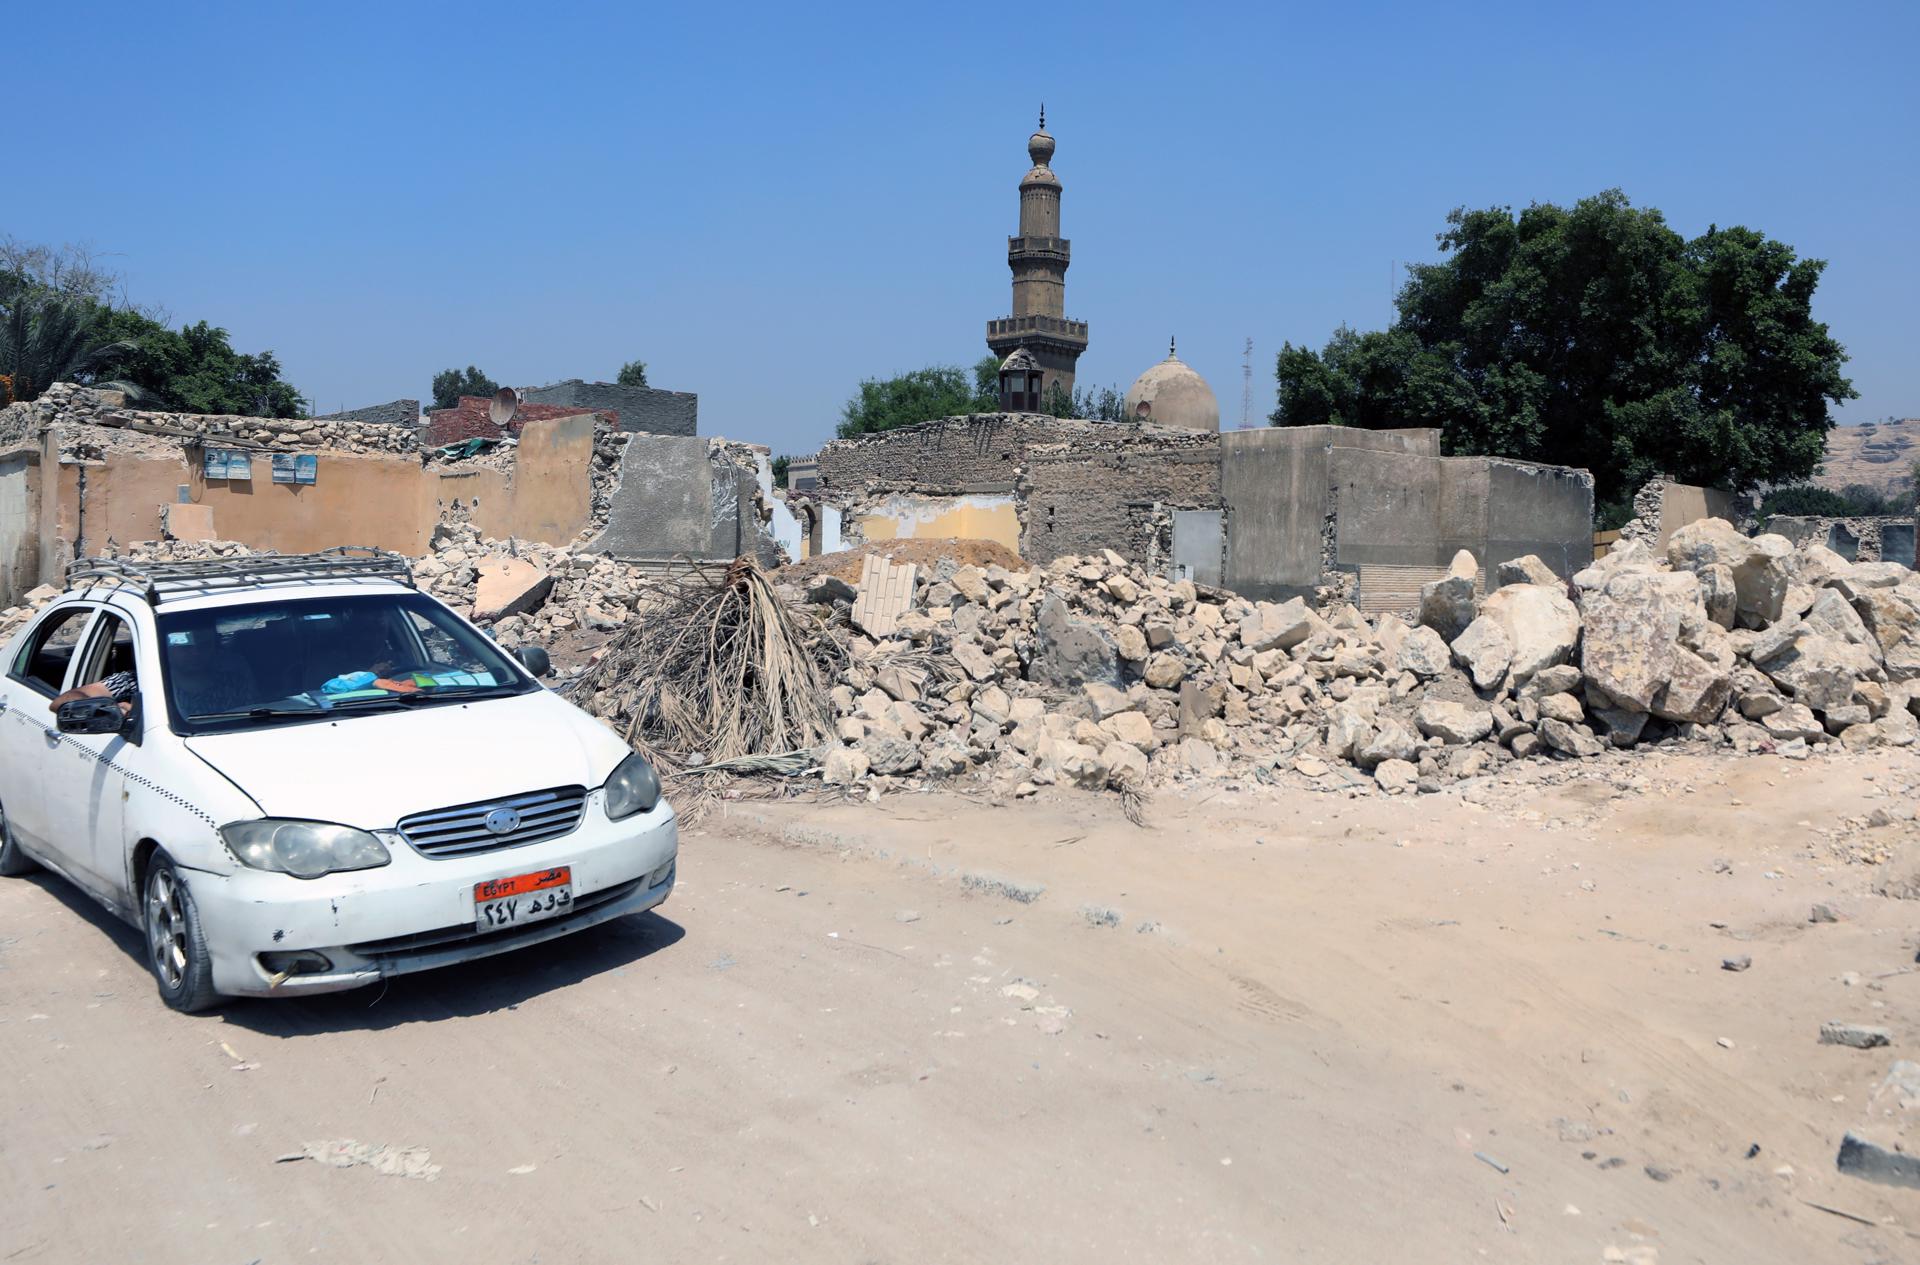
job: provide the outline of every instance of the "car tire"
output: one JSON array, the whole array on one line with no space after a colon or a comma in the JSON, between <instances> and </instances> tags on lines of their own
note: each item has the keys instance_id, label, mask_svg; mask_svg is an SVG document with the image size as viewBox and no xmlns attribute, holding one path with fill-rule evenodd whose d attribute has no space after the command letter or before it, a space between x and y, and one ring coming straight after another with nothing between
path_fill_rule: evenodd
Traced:
<instances>
[{"instance_id":1,"label":"car tire","mask_svg":"<svg viewBox=\"0 0 1920 1265\"><path fill-rule=\"evenodd\" d=\"M24 853L13 839L7 824L4 805L0 805L0 876L15 877L26 875L39 868L38 863Z\"/></svg>"},{"instance_id":2,"label":"car tire","mask_svg":"<svg viewBox=\"0 0 1920 1265\"><path fill-rule=\"evenodd\" d=\"M211 961L197 909L189 888L165 852L156 852L147 867L142 890L142 924L148 949L148 960L160 995L168 1006L185 1014L208 1010L223 1000L212 984Z\"/></svg>"}]
</instances>

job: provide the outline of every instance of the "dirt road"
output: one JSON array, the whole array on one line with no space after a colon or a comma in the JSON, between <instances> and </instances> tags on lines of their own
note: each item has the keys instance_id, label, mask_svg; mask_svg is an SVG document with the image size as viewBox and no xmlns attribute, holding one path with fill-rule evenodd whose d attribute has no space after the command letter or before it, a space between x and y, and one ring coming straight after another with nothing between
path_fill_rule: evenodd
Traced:
<instances>
[{"instance_id":1,"label":"dirt road","mask_svg":"<svg viewBox=\"0 0 1920 1265\"><path fill-rule=\"evenodd\" d=\"M1918 903L1870 895L1871 885L1920 864L1912 822L1824 837L1817 830L1901 801L1920 778L1920 757L1884 754L1841 762L1663 760L1475 804L1448 797L1373 802L1298 791L1155 800L1143 831L1090 795L995 806L944 796L897 795L872 805L738 804L684 838L681 888L663 911L520 954L356 994L176 1017L153 996L134 935L46 879L0 883L1 1261L1222 1261L1883 1262L1920 1260L1920 1197L1837 1176L1832 1158L1871 1085L1920 1038L1913 963ZM341 1139L430 1151L433 1181L276 1158ZM1836 1017L1891 1027L1892 1051L1817 1045L1819 1023ZM1831 903L1842 921L1810 923L1812 903Z\"/></svg>"}]
</instances>

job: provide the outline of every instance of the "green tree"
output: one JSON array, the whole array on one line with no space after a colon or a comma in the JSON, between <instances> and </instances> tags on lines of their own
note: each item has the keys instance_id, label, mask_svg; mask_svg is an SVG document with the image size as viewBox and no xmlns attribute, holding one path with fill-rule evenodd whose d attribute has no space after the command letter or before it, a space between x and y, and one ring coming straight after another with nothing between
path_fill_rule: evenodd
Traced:
<instances>
[{"instance_id":1,"label":"green tree","mask_svg":"<svg viewBox=\"0 0 1920 1265\"><path fill-rule=\"evenodd\" d=\"M281 368L273 352L237 353L226 330L202 321L174 330L138 312L118 308L104 315L102 327L112 332L121 351L106 361L99 372L138 387L143 406L167 411L273 417L300 417L306 404L295 387L281 378Z\"/></svg>"},{"instance_id":2,"label":"green tree","mask_svg":"<svg viewBox=\"0 0 1920 1265\"><path fill-rule=\"evenodd\" d=\"M999 411L999 372L1001 361L999 357L988 353L975 362L972 369L975 387L975 406L972 411L988 412Z\"/></svg>"},{"instance_id":3,"label":"green tree","mask_svg":"<svg viewBox=\"0 0 1920 1265\"><path fill-rule=\"evenodd\" d=\"M790 455L782 454L772 457L770 464L770 469L773 480L775 486L783 489L789 487L789 472L791 463L793 459Z\"/></svg>"},{"instance_id":4,"label":"green tree","mask_svg":"<svg viewBox=\"0 0 1920 1265\"><path fill-rule=\"evenodd\" d=\"M942 417L981 411L980 388L980 369L991 357L983 359L971 375L955 365L934 365L886 379L865 379L843 408L836 432L843 438L885 431Z\"/></svg>"},{"instance_id":5,"label":"green tree","mask_svg":"<svg viewBox=\"0 0 1920 1265\"><path fill-rule=\"evenodd\" d=\"M447 409L456 407L462 396L490 397L500 389L499 384L471 364L463 371L452 367L435 374L432 380L432 408Z\"/></svg>"},{"instance_id":6,"label":"green tree","mask_svg":"<svg viewBox=\"0 0 1920 1265\"><path fill-rule=\"evenodd\" d=\"M1833 419L1827 406L1856 396L1844 374L1845 351L1811 315L1811 299L1824 265L1748 228L1711 229L1689 242L1673 231L1656 209L1636 209L1614 189L1565 208L1550 204L1453 212L1439 241L1444 261L1411 267L1389 330L1357 334L1342 327L1321 352L1287 344L1278 356L1276 425L1439 426L1447 453L1498 455L1585 467L1595 474L1597 502L1619 508L1655 473L1742 492L1764 483L1803 480L1817 469Z\"/></svg>"},{"instance_id":7,"label":"green tree","mask_svg":"<svg viewBox=\"0 0 1920 1265\"><path fill-rule=\"evenodd\" d=\"M1759 513L1763 519L1778 515L1795 516L1849 516L1852 512L1849 502L1840 494L1812 484L1794 484L1773 489L1767 493L1761 502Z\"/></svg>"},{"instance_id":8,"label":"green tree","mask_svg":"<svg viewBox=\"0 0 1920 1265\"><path fill-rule=\"evenodd\" d=\"M616 380L618 384L624 386L647 387L647 366L644 361L634 360L623 364L618 373Z\"/></svg>"}]
</instances>

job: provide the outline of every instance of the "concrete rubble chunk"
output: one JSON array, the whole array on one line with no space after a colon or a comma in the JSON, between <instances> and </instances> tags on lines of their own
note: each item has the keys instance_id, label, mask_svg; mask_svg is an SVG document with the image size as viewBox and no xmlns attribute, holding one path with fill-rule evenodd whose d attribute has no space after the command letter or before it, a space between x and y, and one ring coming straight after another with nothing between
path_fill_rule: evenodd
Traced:
<instances>
[{"instance_id":1,"label":"concrete rubble chunk","mask_svg":"<svg viewBox=\"0 0 1920 1265\"><path fill-rule=\"evenodd\" d=\"M986 573L977 566L964 565L957 568L947 581L960 596L970 603L985 603L989 594L989 587Z\"/></svg>"},{"instance_id":2,"label":"concrete rubble chunk","mask_svg":"<svg viewBox=\"0 0 1920 1265\"><path fill-rule=\"evenodd\" d=\"M920 749L914 742L902 737L869 733L856 748L867 757L869 773L883 775L902 775L918 769L921 763Z\"/></svg>"},{"instance_id":3,"label":"concrete rubble chunk","mask_svg":"<svg viewBox=\"0 0 1920 1265\"><path fill-rule=\"evenodd\" d=\"M1308 638L1318 620L1304 600L1296 597L1283 603L1258 602L1252 612L1239 622L1239 638L1242 645L1257 652L1272 649L1289 650Z\"/></svg>"},{"instance_id":4,"label":"concrete rubble chunk","mask_svg":"<svg viewBox=\"0 0 1920 1265\"><path fill-rule=\"evenodd\" d=\"M1552 568L1536 555L1530 554L1498 564L1496 572L1499 585L1528 584L1550 586L1564 592L1566 583Z\"/></svg>"},{"instance_id":5,"label":"concrete rubble chunk","mask_svg":"<svg viewBox=\"0 0 1920 1265\"><path fill-rule=\"evenodd\" d=\"M1600 755L1605 749L1589 730L1554 719L1544 719L1539 723L1538 732L1543 742L1551 749L1572 756L1586 758Z\"/></svg>"},{"instance_id":6,"label":"concrete rubble chunk","mask_svg":"<svg viewBox=\"0 0 1920 1265\"><path fill-rule=\"evenodd\" d=\"M476 622L487 623L509 616L529 613L540 608L553 588L554 578L549 572L522 558L502 556L484 559L474 567L478 577L473 616Z\"/></svg>"},{"instance_id":7,"label":"concrete rubble chunk","mask_svg":"<svg viewBox=\"0 0 1920 1265\"><path fill-rule=\"evenodd\" d=\"M1819 1043L1840 1045L1858 1049L1868 1049L1890 1045L1891 1035L1885 1028L1831 1019L1820 1026Z\"/></svg>"},{"instance_id":8,"label":"concrete rubble chunk","mask_svg":"<svg viewBox=\"0 0 1920 1265\"><path fill-rule=\"evenodd\" d=\"M1129 662L1139 662L1146 659L1150 650L1148 636L1136 625L1122 625L1115 629L1115 642L1119 656Z\"/></svg>"},{"instance_id":9,"label":"concrete rubble chunk","mask_svg":"<svg viewBox=\"0 0 1920 1265\"><path fill-rule=\"evenodd\" d=\"M1102 682L1090 682L1082 687L1083 694L1092 710L1096 720L1101 720L1129 709L1130 704L1126 693Z\"/></svg>"},{"instance_id":10,"label":"concrete rubble chunk","mask_svg":"<svg viewBox=\"0 0 1920 1265\"><path fill-rule=\"evenodd\" d=\"M1418 738L1397 720L1385 720L1370 739L1357 746L1354 752L1354 762L1370 770L1387 759L1408 762L1415 760L1422 746Z\"/></svg>"},{"instance_id":11,"label":"concrete rubble chunk","mask_svg":"<svg viewBox=\"0 0 1920 1265\"><path fill-rule=\"evenodd\" d=\"M1583 603L1581 665L1586 681L1597 687L1620 709L1653 712L1675 668L1683 624L1706 624L1697 579L1689 572L1615 571L1600 588L1589 590Z\"/></svg>"},{"instance_id":12,"label":"concrete rubble chunk","mask_svg":"<svg viewBox=\"0 0 1920 1265\"><path fill-rule=\"evenodd\" d=\"M1755 666L1799 702L1819 712L1848 705L1859 682L1874 675L1878 668L1864 648L1819 635L1802 621L1790 643L1764 660L1755 659Z\"/></svg>"},{"instance_id":13,"label":"concrete rubble chunk","mask_svg":"<svg viewBox=\"0 0 1920 1265\"><path fill-rule=\"evenodd\" d=\"M1422 702L1416 712L1415 723L1422 735L1441 738L1448 745L1464 745L1478 742L1488 737L1493 732L1494 720L1488 709L1436 699L1429 699Z\"/></svg>"},{"instance_id":14,"label":"concrete rubble chunk","mask_svg":"<svg viewBox=\"0 0 1920 1265\"><path fill-rule=\"evenodd\" d=\"M1088 682L1102 682L1116 686L1121 684L1118 653L1111 639L1094 624L1072 618L1066 603L1057 596L1048 596L1041 601L1035 624L1035 646L1027 679L1071 691Z\"/></svg>"},{"instance_id":15,"label":"concrete rubble chunk","mask_svg":"<svg viewBox=\"0 0 1920 1265\"><path fill-rule=\"evenodd\" d=\"M1401 639L1395 663L1398 670L1410 672L1423 679L1431 679L1442 675L1451 666L1451 655L1445 640L1434 628L1423 625L1407 631Z\"/></svg>"},{"instance_id":16,"label":"concrete rubble chunk","mask_svg":"<svg viewBox=\"0 0 1920 1265\"><path fill-rule=\"evenodd\" d=\"M865 752L856 748L841 747L830 751L822 762L822 781L829 785L851 785L868 775L869 759Z\"/></svg>"},{"instance_id":17,"label":"concrete rubble chunk","mask_svg":"<svg viewBox=\"0 0 1920 1265\"><path fill-rule=\"evenodd\" d=\"M1418 785L1419 773L1416 765L1404 759L1393 758L1381 761L1372 769L1378 785L1389 794L1404 794L1414 789Z\"/></svg>"},{"instance_id":18,"label":"concrete rubble chunk","mask_svg":"<svg viewBox=\"0 0 1920 1265\"><path fill-rule=\"evenodd\" d=\"M1419 624L1433 629L1449 642L1457 638L1474 618L1474 592L1478 569L1477 563L1470 551L1460 550L1455 555L1444 578L1422 585L1419 609Z\"/></svg>"},{"instance_id":19,"label":"concrete rubble chunk","mask_svg":"<svg viewBox=\"0 0 1920 1265\"><path fill-rule=\"evenodd\" d=\"M1148 685L1157 689L1171 689L1176 687L1186 678L1186 667L1177 655L1164 651L1155 653L1148 661L1143 676Z\"/></svg>"},{"instance_id":20,"label":"concrete rubble chunk","mask_svg":"<svg viewBox=\"0 0 1920 1265\"><path fill-rule=\"evenodd\" d=\"M1703 603L1709 619L1722 628L1731 629L1735 626L1738 613L1738 595L1737 584L1731 567L1721 563L1713 563L1700 568L1697 573L1700 583Z\"/></svg>"},{"instance_id":21,"label":"concrete rubble chunk","mask_svg":"<svg viewBox=\"0 0 1920 1265\"><path fill-rule=\"evenodd\" d=\"M1571 664L1561 664L1537 672L1528 680L1523 693L1534 698L1544 698L1553 694L1570 692L1579 688L1582 678L1580 670Z\"/></svg>"},{"instance_id":22,"label":"concrete rubble chunk","mask_svg":"<svg viewBox=\"0 0 1920 1265\"><path fill-rule=\"evenodd\" d=\"M1883 1185L1920 1189L1920 1063L1899 1059L1869 1095L1863 1120L1844 1135L1836 1160L1838 1171L1849 1176Z\"/></svg>"},{"instance_id":23,"label":"concrete rubble chunk","mask_svg":"<svg viewBox=\"0 0 1920 1265\"><path fill-rule=\"evenodd\" d=\"M1498 688L1506 678L1513 655L1513 644L1498 619L1483 615L1472 620L1452 643L1451 652L1453 660L1468 671L1476 689L1486 691Z\"/></svg>"},{"instance_id":24,"label":"concrete rubble chunk","mask_svg":"<svg viewBox=\"0 0 1920 1265\"><path fill-rule=\"evenodd\" d=\"M1135 710L1115 712L1102 720L1099 727L1115 741L1127 744L1141 751L1151 751L1158 743L1151 720L1142 712Z\"/></svg>"}]
</instances>

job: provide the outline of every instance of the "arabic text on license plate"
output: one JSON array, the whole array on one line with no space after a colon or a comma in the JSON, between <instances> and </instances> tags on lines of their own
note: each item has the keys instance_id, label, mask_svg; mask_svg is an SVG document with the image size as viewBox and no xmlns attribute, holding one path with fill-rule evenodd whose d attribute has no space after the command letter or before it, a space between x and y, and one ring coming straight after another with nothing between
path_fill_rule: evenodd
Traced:
<instances>
[{"instance_id":1,"label":"arabic text on license plate","mask_svg":"<svg viewBox=\"0 0 1920 1265\"><path fill-rule=\"evenodd\" d=\"M477 883L474 890L476 927L480 931L500 930L535 921L561 916L570 910L572 899L570 867L565 866Z\"/></svg>"}]
</instances>

